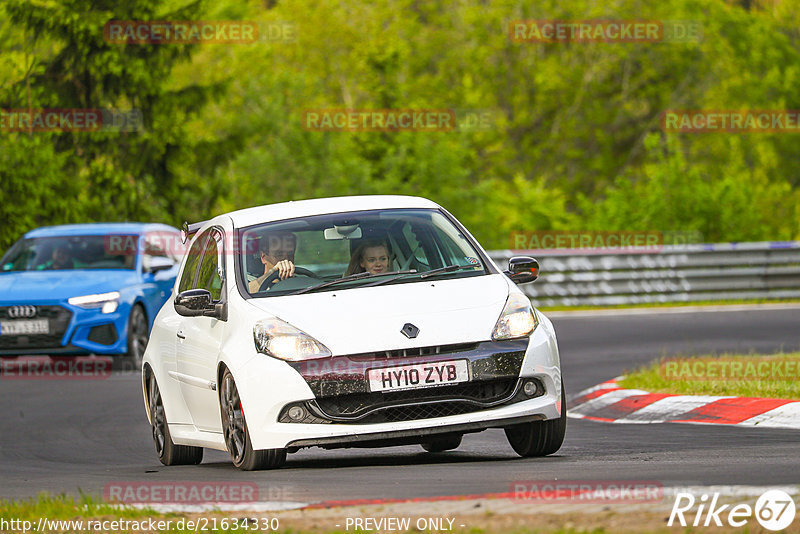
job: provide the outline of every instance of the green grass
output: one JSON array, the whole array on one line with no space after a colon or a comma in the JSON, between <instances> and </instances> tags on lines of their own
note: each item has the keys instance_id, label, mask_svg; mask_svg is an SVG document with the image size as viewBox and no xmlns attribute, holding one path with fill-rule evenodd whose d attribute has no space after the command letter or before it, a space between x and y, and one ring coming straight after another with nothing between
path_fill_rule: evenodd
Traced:
<instances>
[{"instance_id":1,"label":"green grass","mask_svg":"<svg viewBox=\"0 0 800 534\"><path fill-rule=\"evenodd\" d=\"M608 305L563 306L537 306L538 309L544 312L555 311L567 311L632 309L649 308L663 308L697 306L711 306L765 304L784 303L800 303L800 299L736 299L732 300L706 300L686 302L672 302L652 303L630 304Z\"/></svg>"},{"instance_id":2,"label":"green grass","mask_svg":"<svg viewBox=\"0 0 800 534\"><path fill-rule=\"evenodd\" d=\"M257 528L253 525L246 529L232 526L231 520L243 521L245 517L263 517L260 513L237 512L233 513L209 512L202 514L163 514L150 509L144 509L108 504L101 499L82 494L77 498L67 495L52 496L42 492L38 497L25 500L0 500L0 518L16 526L24 521L30 521L32 526L25 532L36 531L39 518L46 518L53 529L52 521L74 521L82 520L85 528L89 522L123 520L134 521L146 528L148 518L158 521L170 521L166 531L181 534L197 533L197 528L188 528L186 521L193 521L197 526L199 518L207 518L200 531L207 532L227 532L240 534L244 532L274 532L282 534L348 534L344 529L319 527L318 523L327 521L333 523L335 519L327 518L309 519L304 526L285 526L281 519L277 530L273 531L261 525ZM583 528L579 527L563 528L526 526L500 530L508 534L575 534L590 533L601 534L608 532L603 528ZM480 527L456 528L456 532L463 534L496 534L498 529ZM20 528L3 528L2 532L23 532ZM391 517L398 514L377 514ZM413 527L407 532L418 532ZM349 513L343 509L342 515ZM226 520L226 528L221 528ZM72 529L64 532L77 532ZM109 532L128 532L123 530ZM357 530L354 532L371 532ZM216 529L213 522L216 518ZM46 532L61 532L51 530Z\"/></svg>"},{"instance_id":3,"label":"green grass","mask_svg":"<svg viewBox=\"0 0 800 534\"><path fill-rule=\"evenodd\" d=\"M786 373L788 369L800 370L800 352L765 355L750 354L746 355L737 354L709 355L691 357L663 358L629 373L619 383L622 388L640 389L656 393L756 397L800 400L800 381L796 372ZM734 363L741 364L742 373L737 373L736 378L722 376L721 369L730 369ZM773 364L782 363L783 377L772 373ZM718 370L715 377L701 378L696 372L707 373L713 369ZM770 369L765 373L759 373L758 363L768 363L767 367L761 366L761 369ZM678 366L666 367L667 362L678 360Z\"/></svg>"},{"instance_id":4,"label":"green grass","mask_svg":"<svg viewBox=\"0 0 800 534\"><path fill-rule=\"evenodd\" d=\"M88 521L109 521L118 520L139 521L142 526L149 518L171 522L166 531L178 534L196 534L200 532L227 532L239 534L250 532L274 532L278 534L350 534L354 532L375 532L329 527L338 520L328 515L314 517L313 512L306 516L287 521L276 514L237 512L232 513L214 512L199 514L162 514L150 509L141 509L108 504L99 499L83 494L76 498L66 495L52 496L44 493L35 498L17 501L0 499L0 520L31 521L32 527L24 533L36 531L39 518L68 521L83 520L85 528ZM619 531L614 525L625 525L625 532L652 533L668 533L674 531L663 526L663 513L656 511L646 512L644 518L632 511L631 521L640 521L635 531L626 523L625 514L619 515L613 512L602 511L595 513L578 512L572 513L558 513L556 518L551 517L540 523L530 517L499 514L487 512L484 517L465 519L471 526L455 527L454 534L605 534ZM221 521L236 518L241 521L244 517L278 517L280 522L278 529L273 531L263 527L233 528L221 529ZM342 507L341 516L397 517L410 515L406 513L387 510L382 512L357 511ZM185 521L192 520L197 524L199 518L208 519L203 528L189 528ZM127 532L110 530L73 530L65 532ZM2 532L16 533L22 531L18 529L3 528ZM696 532L690 527L679 532ZM420 532L412 527L406 532L411 533ZM217 529L212 528L214 517L217 521ZM178 527L180 521L184 521L182 529ZM46 532L63 532L55 529ZM152 530L137 531L143 534Z\"/></svg>"},{"instance_id":5,"label":"green grass","mask_svg":"<svg viewBox=\"0 0 800 534\"><path fill-rule=\"evenodd\" d=\"M79 517L96 517L108 515L123 518L138 518L164 515L149 509L143 509L107 504L102 499L83 494L76 498L72 496L62 494L55 497L42 492L38 497L20 501L8 500L0 500L0 518L9 519L38 520L41 516L53 519L69 519Z\"/></svg>"}]
</instances>

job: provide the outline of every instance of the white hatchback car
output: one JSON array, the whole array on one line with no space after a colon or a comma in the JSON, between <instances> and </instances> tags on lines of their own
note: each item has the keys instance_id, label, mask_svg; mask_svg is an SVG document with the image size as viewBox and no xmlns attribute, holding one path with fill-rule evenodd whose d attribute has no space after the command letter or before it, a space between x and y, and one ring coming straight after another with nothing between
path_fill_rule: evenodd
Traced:
<instances>
[{"instance_id":1,"label":"white hatchback car","mask_svg":"<svg viewBox=\"0 0 800 534\"><path fill-rule=\"evenodd\" d=\"M464 227L443 208L426 199L400 196L360 196L298 201L240 210L186 228L187 234L194 235L172 295L156 317L143 362L143 394L158 456L164 465L200 463L204 447L228 451L237 467L247 470L278 467L288 454L304 447L372 447L418 444L431 453L458 448L463 434L503 427L511 446L521 456L551 455L561 447L566 429L566 405L555 333L551 322L533 307L516 285L536 279L539 266L533 258L511 258L508 271L501 271Z\"/></svg>"}]
</instances>

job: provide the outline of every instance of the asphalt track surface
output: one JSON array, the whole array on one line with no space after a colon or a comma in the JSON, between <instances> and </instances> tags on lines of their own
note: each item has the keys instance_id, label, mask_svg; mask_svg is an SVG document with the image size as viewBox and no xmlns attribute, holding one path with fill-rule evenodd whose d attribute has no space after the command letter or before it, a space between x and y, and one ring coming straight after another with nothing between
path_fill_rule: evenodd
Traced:
<instances>
[{"instance_id":1,"label":"asphalt track surface","mask_svg":"<svg viewBox=\"0 0 800 534\"><path fill-rule=\"evenodd\" d=\"M459 450L436 454L424 453L418 445L378 449L303 450L288 457L286 466L276 471L240 472L233 467L225 453L208 450L200 466L163 467L156 458L142 402L138 375L121 371L104 380L0 380L0 498L26 498L41 492L102 495L105 484L138 481L169 483L179 481L257 482L260 499L311 502L356 499L403 498L509 492L515 480L572 480L657 481L665 486L704 485L767 485L800 483L800 431L683 424L619 425L569 419L565 444L554 457L520 460L510 448L501 429L466 435ZM800 349L800 306L796 309L554 317L567 390L571 395L662 355L733 351L769 352Z\"/></svg>"}]
</instances>

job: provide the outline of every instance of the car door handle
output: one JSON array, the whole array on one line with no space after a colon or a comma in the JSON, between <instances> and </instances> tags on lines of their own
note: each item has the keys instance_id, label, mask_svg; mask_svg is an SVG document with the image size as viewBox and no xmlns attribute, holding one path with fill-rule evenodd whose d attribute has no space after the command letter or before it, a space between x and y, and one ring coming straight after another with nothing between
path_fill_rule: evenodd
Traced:
<instances>
[{"instance_id":1,"label":"car door handle","mask_svg":"<svg viewBox=\"0 0 800 534\"><path fill-rule=\"evenodd\" d=\"M178 338L183 339L187 338L182 330L178 330L176 334Z\"/></svg>"}]
</instances>

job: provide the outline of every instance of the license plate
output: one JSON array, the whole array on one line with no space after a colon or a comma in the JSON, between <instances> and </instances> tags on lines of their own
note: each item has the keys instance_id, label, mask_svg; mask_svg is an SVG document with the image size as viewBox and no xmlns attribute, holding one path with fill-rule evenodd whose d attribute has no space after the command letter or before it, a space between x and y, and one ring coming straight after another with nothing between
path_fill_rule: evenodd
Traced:
<instances>
[{"instance_id":1,"label":"license plate","mask_svg":"<svg viewBox=\"0 0 800 534\"><path fill-rule=\"evenodd\" d=\"M468 363L466 359L451 361L417 364L368 370L367 375L370 391L390 391L419 388L448 384L452 384L469 381Z\"/></svg>"},{"instance_id":2,"label":"license plate","mask_svg":"<svg viewBox=\"0 0 800 534\"><path fill-rule=\"evenodd\" d=\"M40 319L38 320L4 321L0 321L0 335L38 334L49 334L49 325L47 319Z\"/></svg>"}]
</instances>

